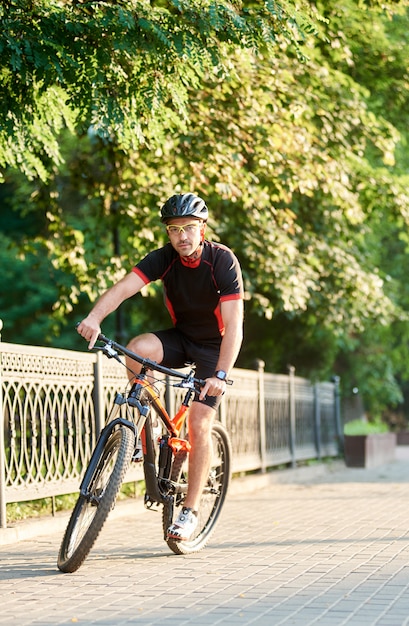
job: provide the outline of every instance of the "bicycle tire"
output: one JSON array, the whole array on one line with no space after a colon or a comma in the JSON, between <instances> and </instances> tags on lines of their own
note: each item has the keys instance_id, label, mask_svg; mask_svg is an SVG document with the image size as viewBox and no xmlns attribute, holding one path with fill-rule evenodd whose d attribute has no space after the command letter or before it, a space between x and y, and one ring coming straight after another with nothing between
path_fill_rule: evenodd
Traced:
<instances>
[{"instance_id":1,"label":"bicycle tire","mask_svg":"<svg viewBox=\"0 0 409 626\"><path fill-rule=\"evenodd\" d=\"M215 422L212 429L213 457L207 482L201 497L198 513L198 525L191 539L187 541L182 541L171 538L166 538L167 545L177 555L187 555L195 553L203 549L207 544L213 533L224 503L231 476L231 445L227 431L220 422ZM187 483L188 479L187 472L187 453L182 451L175 455L171 471L171 481L175 483ZM179 511L184 504L185 494L174 494L171 502L163 504L163 527L165 538L170 519L177 517Z\"/></svg>"},{"instance_id":2,"label":"bicycle tire","mask_svg":"<svg viewBox=\"0 0 409 626\"><path fill-rule=\"evenodd\" d=\"M62 541L57 561L58 569L65 573L71 573L77 570L84 561L94 544L110 512L113 508L119 491L132 457L134 446L134 436L128 427L120 427L112 432L98 460L97 467L88 490L89 496L80 495L73 510ZM95 498L91 501L90 496Z\"/></svg>"}]
</instances>

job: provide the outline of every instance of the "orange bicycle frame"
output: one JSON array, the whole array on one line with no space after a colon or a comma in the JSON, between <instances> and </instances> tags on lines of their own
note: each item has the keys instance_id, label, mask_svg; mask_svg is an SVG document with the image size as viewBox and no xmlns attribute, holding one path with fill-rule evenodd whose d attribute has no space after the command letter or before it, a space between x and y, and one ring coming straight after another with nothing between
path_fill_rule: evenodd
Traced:
<instances>
[{"instance_id":1,"label":"orange bicycle frame","mask_svg":"<svg viewBox=\"0 0 409 626\"><path fill-rule=\"evenodd\" d=\"M185 422L189 409L187 402L187 396L180 406L175 416L171 418L161 400L156 388L148 381L144 378L136 377L134 383L142 386L155 410L161 418L171 434L168 441L168 445L172 448L173 453L183 450L189 452L191 447L190 443L185 439L179 437L180 432ZM142 438L142 445L144 446L143 436ZM187 395L192 391L189 389Z\"/></svg>"}]
</instances>

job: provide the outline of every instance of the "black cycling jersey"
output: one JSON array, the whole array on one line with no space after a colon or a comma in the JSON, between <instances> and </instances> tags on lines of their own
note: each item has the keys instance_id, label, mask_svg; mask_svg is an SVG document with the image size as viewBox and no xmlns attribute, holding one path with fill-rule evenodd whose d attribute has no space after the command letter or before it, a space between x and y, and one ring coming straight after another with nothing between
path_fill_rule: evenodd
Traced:
<instances>
[{"instance_id":1,"label":"black cycling jersey","mask_svg":"<svg viewBox=\"0 0 409 626\"><path fill-rule=\"evenodd\" d=\"M161 279L164 287L165 302L175 327L193 341L219 344L224 333L220 305L223 301L243 298L243 287L241 270L237 259L230 249L221 244L204 241L202 255L195 265L186 264L170 243L150 253L132 269L147 283Z\"/></svg>"}]
</instances>

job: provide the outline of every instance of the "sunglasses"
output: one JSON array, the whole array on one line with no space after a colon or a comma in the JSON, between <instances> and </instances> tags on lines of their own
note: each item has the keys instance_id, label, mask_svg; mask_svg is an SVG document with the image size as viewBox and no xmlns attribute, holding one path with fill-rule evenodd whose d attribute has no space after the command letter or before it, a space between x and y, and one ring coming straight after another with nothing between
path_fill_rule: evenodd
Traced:
<instances>
[{"instance_id":1,"label":"sunglasses","mask_svg":"<svg viewBox=\"0 0 409 626\"><path fill-rule=\"evenodd\" d=\"M198 228L201 228L202 222L195 221L182 226L174 225L170 225L166 226L167 233L170 235L180 235L181 233L194 234L197 232Z\"/></svg>"}]
</instances>

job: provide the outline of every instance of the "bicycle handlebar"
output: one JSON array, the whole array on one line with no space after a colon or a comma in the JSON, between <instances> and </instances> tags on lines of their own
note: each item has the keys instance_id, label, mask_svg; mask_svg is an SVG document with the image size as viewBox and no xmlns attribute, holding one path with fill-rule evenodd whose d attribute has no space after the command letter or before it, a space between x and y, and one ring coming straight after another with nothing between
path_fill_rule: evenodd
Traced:
<instances>
[{"instance_id":1,"label":"bicycle handlebar","mask_svg":"<svg viewBox=\"0 0 409 626\"><path fill-rule=\"evenodd\" d=\"M143 357L133 352L124 346L107 337L101 333L98 336L97 340L125 355L141 364L143 367L160 372L166 375L173 376L185 380L191 379L195 383L202 387L205 385L205 380L190 376L190 375L161 365L151 359Z\"/></svg>"}]
</instances>

